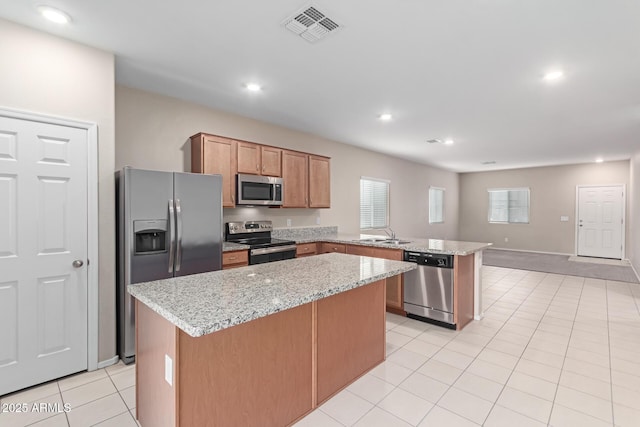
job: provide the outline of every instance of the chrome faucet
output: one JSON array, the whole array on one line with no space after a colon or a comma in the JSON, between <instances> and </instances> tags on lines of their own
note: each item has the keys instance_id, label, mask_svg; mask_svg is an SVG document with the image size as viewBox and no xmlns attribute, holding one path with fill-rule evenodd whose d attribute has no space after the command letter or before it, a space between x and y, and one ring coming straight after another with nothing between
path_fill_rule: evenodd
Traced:
<instances>
[{"instance_id":1,"label":"chrome faucet","mask_svg":"<svg viewBox=\"0 0 640 427\"><path fill-rule=\"evenodd\" d=\"M394 231L389 227L387 227L389 228L384 230L387 235L393 240L394 240L396 239L396 235Z\"/></svg>"}]
</instances>

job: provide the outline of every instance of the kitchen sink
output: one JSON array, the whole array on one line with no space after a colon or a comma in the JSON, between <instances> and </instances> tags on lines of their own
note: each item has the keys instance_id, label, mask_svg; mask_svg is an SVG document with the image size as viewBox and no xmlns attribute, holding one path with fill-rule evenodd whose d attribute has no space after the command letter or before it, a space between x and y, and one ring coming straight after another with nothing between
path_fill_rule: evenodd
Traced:
<instances>
[{"instance_id":1,"label":"kitchen sink","mask_svg":"<svg viewBox=\"0 0 640 427\"><path fill-rule=\"evenodd\" d=\"M391 244L399 245L411 243L411 241L402 240L396 239L386 239L381 241L380 242L380 243Z\"/></svg>"},{"instance_id":2,"label":"kitchen sink","mask_svg":"<svg viewBox=\"0 0 640 427\"><path fill-rule=\"evenodd\" d=\"M354 242L373 243L380 243L385 242L388 240L384 238L364 238L366 239L362 239L354 240Z\"/></svg>"}]
</instances>

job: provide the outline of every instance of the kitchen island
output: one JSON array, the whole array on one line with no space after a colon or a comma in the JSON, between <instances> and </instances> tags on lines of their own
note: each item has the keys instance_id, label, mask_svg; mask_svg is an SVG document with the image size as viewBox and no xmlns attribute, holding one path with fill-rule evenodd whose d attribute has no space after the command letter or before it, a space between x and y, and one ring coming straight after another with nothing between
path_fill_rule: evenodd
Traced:
<instances>
[{"instance_id":1,"label":"kitchen island","mask_svg":"<svg viewBox=\"0 0 640 427\"><path fill-rule=\"evenodd\" d=\"M385 279L415 268L415 264L354 255L326 254L313 257L283 261L133 285L128 290L136 299L137 328L136 393L137 418L143 426L284 426L294 422L384 360L385 356Z\"/></svg>"}]
</instances>

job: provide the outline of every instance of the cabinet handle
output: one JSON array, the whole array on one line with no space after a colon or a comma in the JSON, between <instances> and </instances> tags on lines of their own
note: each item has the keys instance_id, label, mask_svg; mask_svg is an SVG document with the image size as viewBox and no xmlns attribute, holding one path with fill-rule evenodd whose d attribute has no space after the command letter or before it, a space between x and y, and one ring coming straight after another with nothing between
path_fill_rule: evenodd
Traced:
<instances>
[{"instance_id":1,"label":"cabinet handle","mask_svg":"<svg viewBox=\"0 0 640 427\"><path fill-rule=\"evenodd\" d=\"M232 256L227 258L230 260L234 260L238 258L236 256Z\"/></svg>"},{"instance_id":2,"label":"cabinet handle","mask_svg":"<svg viewBox=\"0 0 640 427\"><path fill-rule=\"evenodd\" d=\"M235 203L235 199L233 195L231 197L232 202Z\"/></svg>"},{"instance_id":3,"label":"cabinet handle","mask_svg":"<svg viewBox=\"0 0 640 427\"><path fill-rule=\"evenodd\" d=\"M259 165L256 165L256 171L259 171Z\"/></svg>"}]
</instances>

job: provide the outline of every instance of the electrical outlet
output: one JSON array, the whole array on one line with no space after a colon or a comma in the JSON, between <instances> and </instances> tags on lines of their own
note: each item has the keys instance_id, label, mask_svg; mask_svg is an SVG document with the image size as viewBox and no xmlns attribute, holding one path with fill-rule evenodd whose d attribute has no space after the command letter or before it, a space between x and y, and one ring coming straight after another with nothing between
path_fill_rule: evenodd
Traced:
<instances>
[{"instance_id":1,"label":"electrical outlet","mask_svg":"<svg viewBox=\"0 0 640 427\"><path fill-rule=\"evenodd\" d=\"M292 225L292 221L291 219L287 219L286 221L287 227L291 227Z\"/></svg>"},{"instance_id":2,"label":"electrical outlet","mask_svg":"<svg viewBox=\"0 0 640 427\"><path fill-rule=\"evenodd\" d=\"M509 240L508 237L505 237L504 240L506 242L510 241Z\"/></svg>"},{"instance_id":3,"label":"electrical outlet","mask_svg":"<svg viewBox=\"0 0 640 427\"><path fill-rule=\"evenodd\" d=\"M169 356L165 354L165 380L168 384L172 386L173 378L173 364L172 360Z\"/></svg>"},{"instance_id":4,"label":"electrical outlet","mask_svg":"<svg viewBox=\"0 0 640 427\"><path fill-rule=\"evenodd\" d=\"M569 221L569 217L567 216L561 216L560 219L561 222L567 222Z\"/></svg>"},{"instance_id":5,"label":"electrical outlet","mask_svg":"<svg viewBox=\"0 0 640 427\"><path fill-rule=\"evenodd\" d=\"M320 216L317 216L316 219L316 224L319 225L321 224L321 221Z\"/></svg>"}]
</instances>

